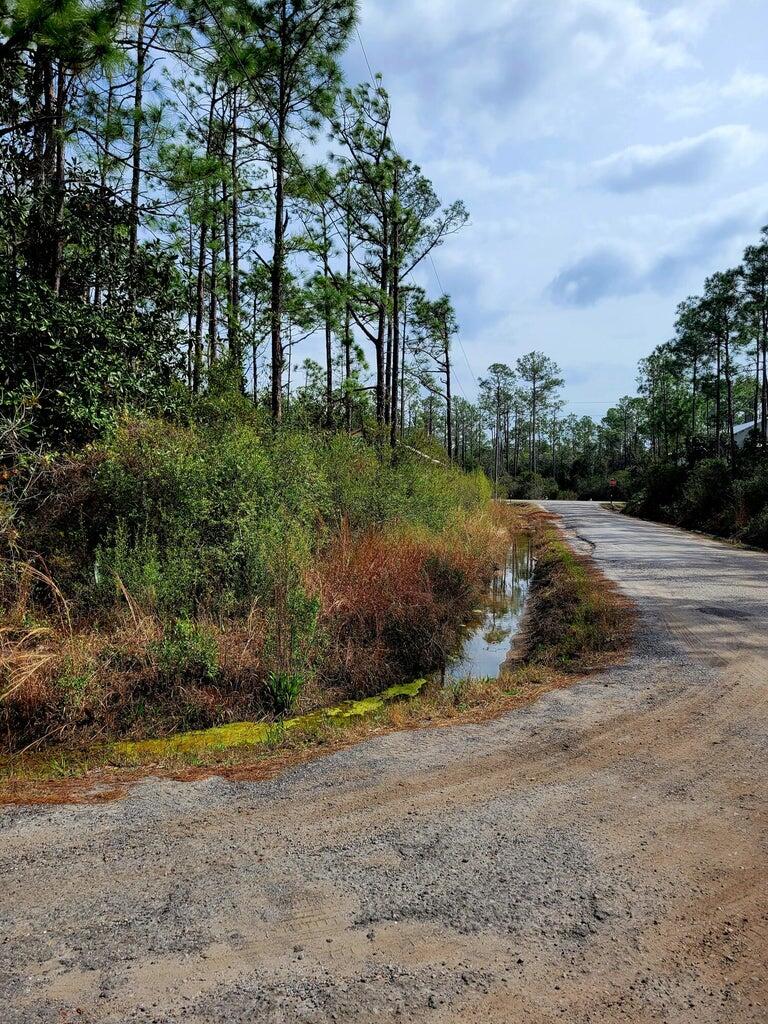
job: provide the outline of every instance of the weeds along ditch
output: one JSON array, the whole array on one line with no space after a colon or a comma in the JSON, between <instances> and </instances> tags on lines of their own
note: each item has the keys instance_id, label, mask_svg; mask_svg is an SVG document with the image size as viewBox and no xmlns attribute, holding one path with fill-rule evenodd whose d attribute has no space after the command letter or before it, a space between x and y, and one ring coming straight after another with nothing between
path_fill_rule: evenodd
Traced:
<instances>
[{"instance_id":1,"label":"weeds along ditch","mask_svg":"<svg viewBox=\"0 0 768 1024\"><path fill-rule=\"evenodd\" d=\"M634 613L630 605L596 570L588 559L574 555L549 517L534 507L499 503L477 509L461 527L466 541L477 551L478 537L497 538L496 560L483 578L486 590L512 548L515 558L535 559L535 572L520 637L495 677L464 676L442 681L438 670L429 680L407 673L385 691L328 707L329 694L316 679L312 692L320 703L313 706L303 693L292 715L267 714L240 720L227 719L212 727L156 733L135 730L108 738L94 731L75 742L33 745L29 750L0 758L0 802L52 802L117 797L146 770L173 778L199 778L209 774L238 778L268 778L291 765L391 731L485 721L530 702L550 690L569 685L584 674L597 671L619 660L632 642ZM451 637L458 644L480 598L476 591L471 610ZM346 532L334 539L350 556L351 539ZM498 596L498 578L490 586L491 602ZM367 534L363 550L369 551Z\"/></svg>"},{"instance_id":2,"label":"weeds along ditch","mask_svg":"<svg viewBox=\"0 0 768 1024\"><path fill-rule=\"evenodd\" d=\"M508 546L510 524L490 504L490 488L483 474L466 474L410 449L392 452L343 435L316 435L212 417L212 423L179 424L150 420L125 421L110 440L71 456L41 460L17 505L2 519L6 551L0 571L0 748L5 754L123 739L139 740L246 720L275 722L338 702L365 698L439 667Z\"/></svg>"}]
</instances>

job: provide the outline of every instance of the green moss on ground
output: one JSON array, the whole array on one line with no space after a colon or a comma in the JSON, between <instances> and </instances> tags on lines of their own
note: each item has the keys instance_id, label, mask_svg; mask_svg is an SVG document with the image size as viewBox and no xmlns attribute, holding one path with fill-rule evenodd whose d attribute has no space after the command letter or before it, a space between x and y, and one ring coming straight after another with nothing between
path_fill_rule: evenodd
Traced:
<instances>
[{"instance_id":1,"label":"green moss on ground","mask_svg":"<svg viewBox=\"0 0 768 1024\"><path fill-rule=\"evenodd\" d=\"M326 723L338 724L371 716L395 701L416 698L426 685L426 679L419 679L411 683L396 685L374 696L355 701L348 701L336 706L276 723L258 722L240 722L203 730L180 733L167 738L114 743L110 749L109 763L122 765L144 763L181 755L185 756L252 746L269 745L276 734L297 730L311 732Z\"/></svg>"}]
</instances>

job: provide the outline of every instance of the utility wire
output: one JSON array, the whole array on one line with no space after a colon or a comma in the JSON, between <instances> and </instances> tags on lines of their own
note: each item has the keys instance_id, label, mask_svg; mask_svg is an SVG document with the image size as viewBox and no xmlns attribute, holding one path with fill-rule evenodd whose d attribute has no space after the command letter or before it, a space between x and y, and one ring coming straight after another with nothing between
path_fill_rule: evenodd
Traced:
<instances>
[{"instance_id":1,"label":"utility wire","mask_svg":"<svg viewBox=\"0 0 768 1024\"><path fill-rule=\"evenodd\" d=\"M461 348L467 368L474 379L475 383L479 389L480 382L478 381L474 371L470 365L460 334L457 334L456 339L459 343L459 348ZM432 270L434 274L438 289L445 295L445 291L440 280L440 277L430 252L429 257L429 261L432 265Z\"/></svg>"},{"instance_id":2,"label":"utility wire","mask_svg":"<svg viewBox=\"0 0 768 1024\"><path fill-rule=\"evenodd\" d=\"M356 25L355 29L357 37L371 79L371 83L373 86L376 77L372 70L365 47L358 27Z\"/></svg>"}]
</instances>

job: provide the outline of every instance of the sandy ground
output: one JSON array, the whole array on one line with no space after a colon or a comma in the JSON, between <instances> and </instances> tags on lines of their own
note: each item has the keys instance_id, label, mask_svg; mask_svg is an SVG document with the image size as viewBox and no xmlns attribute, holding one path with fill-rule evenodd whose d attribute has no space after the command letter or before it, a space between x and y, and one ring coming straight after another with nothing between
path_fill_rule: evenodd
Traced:
<instances>
[{"instance_id":1,"label":"sandy ground","mask_svg":"<svg viewBox=\"0 0 768 1024\"><path fill-rule=\"evenodd\" d=\"M0 813L0 1022L15 1022L367 1022L373 1019L443 1022L768 1022L768 557L621 517L592 504L554 503L577 547L591 551L601 568L638 602L641 614L638 649L628 663L491 724L390 735L303 767L269 783L147 781L120 801L100 806L9 808Z\"/></svg>"}]
</instances>

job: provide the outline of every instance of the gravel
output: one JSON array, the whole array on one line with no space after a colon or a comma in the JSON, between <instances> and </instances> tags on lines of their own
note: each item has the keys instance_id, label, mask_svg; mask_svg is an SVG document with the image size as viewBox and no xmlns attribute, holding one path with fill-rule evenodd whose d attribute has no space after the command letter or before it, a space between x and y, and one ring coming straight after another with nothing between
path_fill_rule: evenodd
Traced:
<instances>
[{"instance_id":1,"label":"gravel","mask_svg":"<svg viewBox=\"0 0 768 1024\"><path fill-rule=\"evenodd\" d=\"M768 558L628 519L591 505L553 503L577 545L637 600L640 610L637 650L626 663L490 724L391 734L286 773L272 782L145 781L121 800L101 805L9 808L0 813L0 1020L5 1024L96 1022L359 1022L376 1018L415 1021L590 1021L763 1022L768 1021L766 868L768 864L766 757Z\"/></svg>"}]
</instances>

